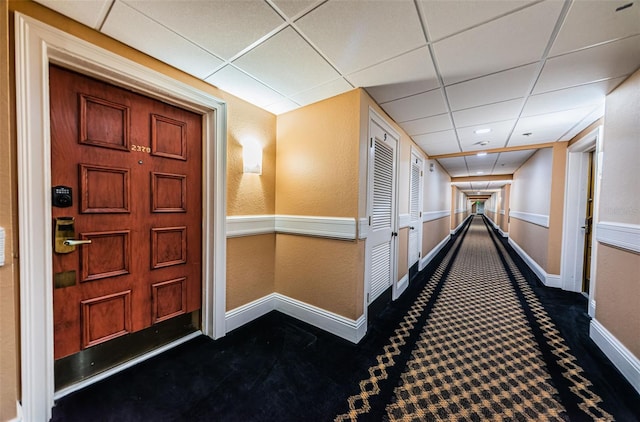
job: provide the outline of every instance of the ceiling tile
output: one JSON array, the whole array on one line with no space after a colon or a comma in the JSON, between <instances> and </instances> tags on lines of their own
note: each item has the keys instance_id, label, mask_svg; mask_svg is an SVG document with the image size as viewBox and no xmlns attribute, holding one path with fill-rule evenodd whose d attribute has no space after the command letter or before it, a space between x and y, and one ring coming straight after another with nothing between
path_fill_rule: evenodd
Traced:
<instances>
[{"instance_id":1,"label":"ceiling tile","mask_svg":"<svg viewBox=\"0 0 640 422\"><path fill-rule=\"evenodd\" d=\"M604 116L605 104L602 104L597 106L592 112L585 117L578 123L568 132L563 136L564 140L570 140L583 130L587 128L591 124L600 118Z\"/></svg>"},{"instance_id":2,"label":"ceiling tile","mask_svg":"<svg viewBox=\"0 0 640 422\"><path fill-rule=\"evenodd\" d=\"M457 131L463 151L470 151L504 147L515 124L516 120L508 120L506 121L492 123L488 125L464 127L458 128ZM490 128L491 132L484 134L476 134L474 131L481 128ZM484 146L479 144L479 142L486 142L487 140L489 144Z\"/></svg>"},{"instance_id":3,"label":"ceiling tile","mask_svg":"<svg viewBox=\"0 0 640 422\"><path fill-rule=\"evenodd\" d=\"M296 24L315 46L322 50L337 68L344 74L351 73L425 45L426 41L413 2L405 1L329 1L298 20Z\"/></svg>"},{"instance_id":4,"label":"ceiling tile","mask_svg":"<svg viewBox=\"0 0 640 422\"><path fill-rule=\"evenodd\" d=\"M399 125L411 136L433 132L444 131L444 130L453 129L453 125L449 113L408 121Z\"/></svg>"},{"instance_id":5,"label":"ceiling tile","mask_svg":"<svg viewBox=\"0 0 640 422\"><path fill-rule=\"evenodd\" d=\"M488 21L517 9L533 2L531 1L513 0L509 1L499 0L478 1L460 0L439 1L427 0L419 0L425 16L430 39L434 41L468 28Z\"/></svg>"},{"instance_id":6,"label":"ceiling tile","mask_svg":"<svg viewBox=\"0 0 640 422\"><path fill-rule=\"evenodd\" d=\"M461 152L460 151L455 133L452 129L444 131L420 135L414 136L412 138L423 150L423 151L429 155L436 155Z\"/></svg>"},{"instance_id":7,"label":"ceiling tile","mask_svg":"<svg viewBox=\"0 0 640 422\"><path fill-rule=\"evenodd\" d=\"M264 107L284 99L282 95L274 91L231 65L227 65L210 77L205 81L219 87L223 87L224 91L243 99L260 107Z\"/></svg>"},{"instance_id":8,"label":"ceiling tile","mask_svg":"<svg viewBox=\"0 0 640 422\"><path fill-rule=\"evenodd\" d=\"M615 78L630 74L640 66L640 34L626 39L602 45L561 56L556 57L547 60L533 92L535 94L611 78Z\"/></svg>"},{"instance_id":9,"label":"ceiling tile","mask_svg":"<svg viewBox=\"0 0 640 422\"><path fill-rule=\"evenodd\" d=\"M452 110L459 110L482 105L523 97L527 94L536 75L537 64L527 65L464 82L448 86L446 89L450 105Z\"/></svg>"},{"instance_id":10,"label":"ceiling tile","mask_svg":"<svg viewBox=\"0 0 640 422\"><path fill-rule=\"evenodd\" d=\"M56 0L34 0L41 4L68 17L94 29L99 29L111 5L112 0L68 0L64 1Z\"/></svg>"},{"instance_id":11,"label":"ceiling tile","mask_svg":"<svg viewBox=\"0 0 640 422\"><path fill-rule=\"evenodd\" d=\"M275 5L286 15L290 18L294 18L302 12L311 8L313 5L322 3L322 1L316 0L272 0Z\"/></svg>"},{"instance_id":12,"label":"ceiling tile","mask_svg":"<svg viewBox=\"0 0 640 422\"><path fill-rule=\"evenodd\" d=\"M550 57L560 54L605 42L626 37L640 33L640 4L636 3L626 9L616 12L616 8L628 4L630 0L599 1L588 0L581 0L573 2L566 18L550 52Z\"/></svg>"},{"instance_id":13,"label":"ceiling tile","mask_svg":"<svg viewBox=\"0 0 640 422\"><path fill-rule=\"evenodd\" d=\"M540 3L438 42L434 44L435 56L445 83L449 84L539 61L542 56L563 4L559 1L550 1Z\"/></svg>"},{"instance_id":14,"label":"ceiling tile","mask_svg":"<svg viewBox=\"0 0 640 422\"><path fill-rule=\"evenodd\" d=\"M622 82L626 78L619 78L598 82L550 92L529 97L522 113L523 117L577 108L594 104L604 103L606 95Z\"/></svg>"},{"instance_id":15,"label":"ceiling tile","mask_svg":"<svg viewBox=\"0 0 640 422\"><path fill-rule=\"evenodd\" d=\"M365 87L378 102L384 102L437 88L439 84L433 64L427 47L422 47L417 49L347 76L348 80L357 87Z\"/></svg>"},{"instance_id":16,"label":"ceiling tile","mask_svg":"<svg viewBox=\"0 0 640 422\"><path fill-rule=\"evenodd\" d=\"M115 2L102 28L102 32L130 46L201 79L205 78L223 63L220 59L183 38L121 2Z\"/></svg>"},{"instance_id":17,"label":"ceiling tile","mask_svg":"<svg viewBox=\"0 0 640 422\"><path fill-rule=\"evenodd\" d=\"M462 127L482 125L486 125L490 123L508 120L517 118L521 110L523 99L517 99L506 101L468 109L454 112L452 116L457 127Z\"/></svg>"},{"instance_id":18,"label":"ceiling tile","mask_svg":"<svg viewBox=\"0 0 640 422\"><path fill-rule=\"evenodd\" d=\"M236 60L234 64L284 95L292 95L322 84L337 79L340 75L299 35L292 28L288 27Z\"/></svg>"},{"instance_id":19,"label":"ceiling tile","mask_svg":"<svg viewBox=\"0 0 640 422\"><path fill-rule=\"evenodd\" d=\"M178 3L174 0L126 0L127 3L146 15L222 58L229 59L284 23L285 22L264 0L222 1L183 0ZM145 33L142 37L149 35Z\"/></svg>"},{"instance_id":20,"label":"ceiling tile","mask_svg":"<svg viewBox=\"0 0 640 422\"><path fill-rule=\"evenodd\" d=\"M591 106L570 110L522 118L518 122L509 141L508 146L526 145L551 142L557 141L578 122L591 113L595 107ZM525 133L532 133L528 136L523 135Z\"/></svg>"},{"instance_id":21,"label":"ceiling tile","mask_svg":"<svg viewBox=\"0 0 640 422\"><path fill-rule=\"evenodd\" d=\"M471 155L465 157L470 174L471 175L490 175L493 169L495 163L498 157L497 154L489 154L482 156Z\"/></svg>"},{"instance_id":22,"label":"ceiling tile","mask_svg":"<svg viewBox=\"0 0 640 422\"><path fill-rule=\"evenodd\" d=\"M291 96L292 99L301 105L307 105L351 90L354 88L349 83L342 78L339 78L332 81L302 92L295 95Z\"/></svg>"},{"instance_id":23,"label":"ceiling tile","mask_svg":"<svg viewBox=\"0 0 640 422\"><path fill-rule=\"evenodd\" d=\"M447 108L440 90L436 89L431 91L381 104L381 106L396 122L400 123L415 119L437 115L447 112Z\"/></svg>"},{"instance_id":24,"label":"ceiling tile","mask_svg":"<svg viewBox=\"0 0 640 422\"><path fill-rule=\"evenodd\" d=\"M282 100L264 107L266 110L276 115L285 113L292 110L299 108L300 105L289 99L286 98Z\"/></svg>"},{"instance_id":25,"label":"ceiling tile","mask_svg":"<svg viewBox=\"0 0 640 422\"><path fill-rule=\"evenodd\" d=\"M464 157L453 157L449 158L437 159L439 163L451 177L465 177L469 175L469 174ZM470 187L470 184L465 184L464 183L465 187ZM462 185L457 185L460 187Z\"/></svg>"}]
</instances>

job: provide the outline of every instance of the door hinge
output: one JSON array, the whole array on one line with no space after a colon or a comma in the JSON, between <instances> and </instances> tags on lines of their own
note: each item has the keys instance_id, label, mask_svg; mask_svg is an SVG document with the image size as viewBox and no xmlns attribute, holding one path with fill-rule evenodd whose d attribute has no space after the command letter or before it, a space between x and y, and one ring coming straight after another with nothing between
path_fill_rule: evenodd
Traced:
<instances>
[{"instance_id":1,"label":"door hinge","mask_svg":"<svg viewBox=\"0 0 640 422\"><path fill-rule=\"evenodd\" d=\"M369 216L368 219L369 226L371 226L372 218L373 217Z\"/></svg>"},{"instance_id":2,"label":"door hinge","mask_svg":"<svg viewBox=\"0 0 640 422\"><path fill-rule=\"evenodd\" d=\"M373 138L370 138L370 148L373 148Z\"/></svg>"},{"instance_id":3,"label":"door hinge","mask_svg":"<svg viewBox=\"0 0 640 422\"><path fill-rule=\"evenodd\" d=\"M421 169L420 174L420 176L423 177L423 172Z\"/></svg>"},{"instance_id":4,"label":"door hinge","mask_svg":"<svg viewBox=\"0 0 640 422\"><path fill-rule=\"evenodd\" d=\"M419 258L421 258L421 253L420 250L418 256L419 254Z\"/></svg>"},{"instance_id":5,"label":"door hinge","mask_svg":"<svg viewBox=\"0 0 640 422\"><path fill-rule=\"evenodd\" d=\"M422 212L419 212L419 217L422 217Z\"/></svg>"},{"instance_id":6,"label":"door hinge","mask_svg":"<svg viewBox=\"0 0 640 422\"><path fill-rule=\"evenodd\" d=\"M370 293L367 293L367 298L366 296L367 304L369 304L370 300Z\"/></svg>"}]
</instances>

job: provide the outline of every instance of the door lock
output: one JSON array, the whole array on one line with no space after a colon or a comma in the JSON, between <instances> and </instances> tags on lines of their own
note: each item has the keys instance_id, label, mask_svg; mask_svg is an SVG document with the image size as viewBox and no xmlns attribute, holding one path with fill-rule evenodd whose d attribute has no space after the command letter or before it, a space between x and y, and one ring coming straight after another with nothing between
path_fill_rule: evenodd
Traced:
<instances>
[{"instance_id":1,"label":"door lock","mask_svg":"<svg viewBox=\"0 0 640 422\"><path fill-rule=\"evenodd\" d=\"M75 239L75 221L74 217L57 217L55 220L54 249L56 253L66 254L75 251L77 245L90 244L92 240L79 240Z\"/></svg>"}]
</instances>

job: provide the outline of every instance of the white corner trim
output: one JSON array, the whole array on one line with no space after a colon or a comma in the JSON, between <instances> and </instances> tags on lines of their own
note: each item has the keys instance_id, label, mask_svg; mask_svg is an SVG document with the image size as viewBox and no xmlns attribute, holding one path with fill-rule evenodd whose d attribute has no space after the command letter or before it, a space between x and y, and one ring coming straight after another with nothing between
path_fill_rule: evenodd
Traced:
<instances>
[{"instance_id":1,"label":"white corner trim","mask_svg":"<svg viewBox=\"0 0 640 422\"><path fill-rule=\"evenodd\" d=\"M226 221L227 233L227 237L232 237L249 236L262 234L275 233L275 215L248 215L246 216L227 216Z\"/></svg>"},{"instance_id":2,"label":"white corner trim","mask_svg":"<svg viewBox=\"0 0 640 422\"><path fill-rule=\"evenodd\" d=\"M507 237L509 236L508 232L503 232L501 228L499 227L498 226L498 230L502 237Z\"/></svg>"},{"instance_id":3,"label":"white corner trim","mask_svg":"<svg viewBox=\"0 0 640 422\"><path fill-rule=\"evenodd\" d=\"M411 222L411 218L410 214L399 214L398 221L398 227L399 229L403 228L407 228L410 226Z\"/></svg>"},{"instance_id":4,"label":"white corner trim","mask_svg":"<svg viewBox=\"0 0 640 422\"><path fill-rule=\"evenodd\" d=\"M297 300L278 293L272 293L263 297L236 308L226 313L226 322L227 332L234 330L266 314L271 311L275 310L331 333L354 343L359 342L366 333L366 319L363 315L355 321L331 312Z\"/></svg>"},{"instance_id":5,"label":"white corner trim","mask_svg":"<svg viewBox=\"0 0 640 422\"><path fill-rule=\"evenodd\" d=\"M369 233L369 227L368 218L360 218L358 221L358 238L359 240L363 240L367 238Z\"/></svg>"},{"instance_id":6,"label":"white corner trim","mask_svg":"<svg viewBox=\"0 0 640 422\"><path fill-rule=\"evenodd\" d=\"M365 314L355 321L337 314L331 312L280 294L275 293L276 303L276 310L317 327L349 341L353 343L357 343L365 336L367 327Z\"/></svg>"},{"instance_id":7,"label":"white corner trim","mask_svg":"<svg viewBox=\"0 0 640 422\"><path fill-rule=\"evenodd\" d=\"M419 267L419 271L422 271L437 254L438 254L451 238L450 236L446 236L445 238L422 258L420 260Z\"/></svg>"},{"instance_id":8,"label":"white corner trim","mask_svg":"<svg viewBox=\"0 0 640 422\"><path fill-rule=\"evenodd\" d=\"M433 211L423 212L422 215L422 221L425 222L431 221L450 216L451 211L449 210L442 210L438 211Z\"/></svg>"},{"instance_id":9,"label":"white corner trim","mask_svg":"<svg viewBox=\"0 0 640 422\"><path fill-rule=\"evenodd\" d=\"M19 401L17 401L16 404L16 417L14 418L9 420L9 422L22 422L23 420L22 406L21 405Z\"/></svg>"},{"instance_id":10,"label":"white corner trim","mask_svg":"<svg viewBox=\"0 0 640 422\"><path fill-rule=\"evenodd\" d=\"M511 238L509 238L508 242L514 249L531 269L538 277L546 287L562 288L561 279L560 275L553 274L549 274L532 258Z\"/></svg>"},{"instance_id":11,"label":"white corner trim","mask_svg":"<svg viewBox=\"0 0 640 422\"><path fill-rule=\"evenodd\" d=\"M640 253L640 225L611 222L599 222L596 226L596 239L601 243L621 248L636 253Z\"/></svg>"},{"instance_id":12,"label":"white corner trim","mask_svg":"<svg viewBox=\"0 0 640 422\"><path fill-rule=\"evenodd\" d=\"M393 292L393 300L395 300L399 298L409 285L409 274L407 273L396 283L396 287Z\"/></svg>"},{"instance_id":13,"label":"white corner trim","mask_svg":"<svg viewBox=\"0 0 640 422\"><path fill-rule=\"evenodd\" d=\"M273 293L226 312L225 317L225 324L227 333L248 323L276 309L276 298L274 293Z\"/></svg>"},{"instance_id":14,"label":"white corner trim","mask_svg":"<svg viewBox=\"0 0 640 422\"><path fill-rule=\"evenodd\" d=\"M638 393L640 393L640 360L635 356L611 333L596 319L592 319L590 325L590 337L615 366L629 382Z\"/></svg>"},{"instance_id":15,"label":"white corner trim","mask_svg":"<svg viewBox=\"0 0 640 422\"><path fill-rule=\"evenodd\" d=\"M505 213L505 210L501 210L498 212L502 215L505 215L506 211Z\"/></svg>"},{"instance_id":16,"label":"white corner trim","mask_svg":"<svg viewBox=\"0 0 640 422\"><path fill-rule=\"evenodd\" d=\"M510 216L524 221L544 227L549 228L549 216L545 215L523 212L511 210L510 212Z\"/></svg>"},{"instance_id":17,"label":"white corner trim","mask_svg":"<svg viewBox=\"0 0 640 422\"><path fill-rule=\"evenodd\" d=\"M275 231L279 233L296 234L351 240L356 240L356 218L330 217L306 216L282 215L275 215Z\"/></svg>"}]
</instances>

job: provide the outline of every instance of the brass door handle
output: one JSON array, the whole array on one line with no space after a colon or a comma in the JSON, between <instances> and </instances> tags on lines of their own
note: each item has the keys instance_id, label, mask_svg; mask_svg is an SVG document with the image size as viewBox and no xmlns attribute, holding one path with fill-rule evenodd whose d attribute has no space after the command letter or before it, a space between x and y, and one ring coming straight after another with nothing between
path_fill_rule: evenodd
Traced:
<instances>
[{"instance_id":1,"label":"brass door handle","mask_svg":"<svg viewBox=\"0 0 640 422\"><path fill-rule=\"evenodd\" d=\"M63 242L63 244L66 246L76 246L86 244L90 244L93 242L90 240L80 240L72 239L68 239Z\"/></svg>"}]
</instances>

